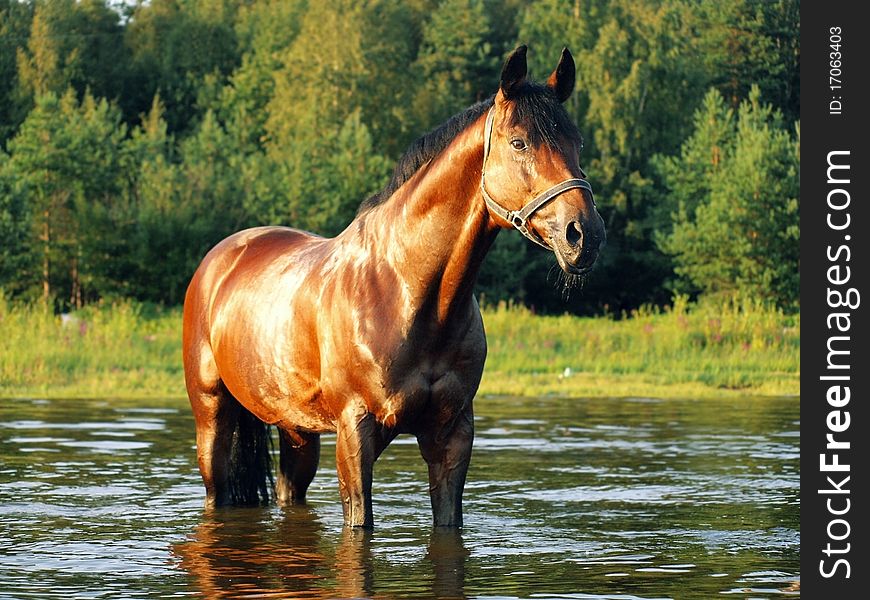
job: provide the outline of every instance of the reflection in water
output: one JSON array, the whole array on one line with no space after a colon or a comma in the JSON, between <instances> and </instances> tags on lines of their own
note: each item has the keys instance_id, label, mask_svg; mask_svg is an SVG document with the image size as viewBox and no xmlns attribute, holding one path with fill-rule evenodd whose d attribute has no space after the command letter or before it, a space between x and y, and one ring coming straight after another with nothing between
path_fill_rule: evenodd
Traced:
<instances>
[{"instance_id":1,"label":"reflection in water","mask_svg":"<svg viewBox=\"0 0 870 600\"><path fill-rule=\"evenodd\" d=\"M371 596L374 580L374 571L371 547L371 532L366 530L345 528L342 532L339 545L335 552L335 558L329 563L335 566L333 570L336 578L336 586L335 593L330 595L341 597L354 597ZM324 563L323 568L329 567Z\"/></svg>"},{"instance_id":2,"label":"reflection in water","mask_svg":"<svg viewBox=\"0 0 870 600\"><path fill-rule=\"evenodd\" d=\"M726 594L769 598L799 595L799 402L797 398L752 398L710 402L636 399L478 398L475 421L477 436L464 500L466 525L461 533L431 530L426 470L413 438L400 437L375 464L375 532L344 530L335 473L333 436L324 436L321 468L308 494L309 507L220 509L204 514L202 482L195 463L193 426L189 408L181 401L0 400L0 594L1 598L92 597L129 598L194 596L198 598L429 597L578 598L592 599L711 598Z\"/></svg>"},{"instance_id":3,"label":"reflection in water","mask_svg":"<svg viewBox=\"0 0 870 600\"><path fill-rule=\"evenodd\" d=\"M206 515L186 541L172 545L172 552L180 558L180 566L193 577L200 592L207 598L237 597L241 594L254 594L283 589L290 596L304 596L303 592L313 589L325 557L320 546L322 526L313 512L304 508L286 512L285 518L273 521L269 511L262 508L245 508L216 510Z\"/></svg>"},{"instance_id":4,"label":"reflection in water","mask_svg":"<svg viewBox=\"0 0 870 600\"><path fill-rule=\"evenodd\" d=\"M430 541L426 557L431 563L434 575L432 590L432 596L438 598L464 598L465 566L469 553L463 542L461 532L454 530L434 529L430 537Z\"/></svg>"},{"instance_id":5,"label":"reflection in water","mask_svg":"<svg viewBox=\"0 0 870 600\"><path fill-rule=\"evenodd\" d=\"M236 598L249 595L288 598L313 598L330 597L349 598L370 597L374 593L377 568L373 552L374 536L371 530L343 528L336 537L334 530L327 530L315 511L305 506L285 508L277 519L272 509L258 508L220 509L207 512L187 540L172 545L172 553L180 560L180 565L191 577L198 592L207 598ZM419 585L428 579L431 588L419 590L429 598L463 598L465 563L469 554L459 531L434 529L431 533L425 559L432 575L417 581L404 581L402 585Z\"/></svg>"}]
</instances>

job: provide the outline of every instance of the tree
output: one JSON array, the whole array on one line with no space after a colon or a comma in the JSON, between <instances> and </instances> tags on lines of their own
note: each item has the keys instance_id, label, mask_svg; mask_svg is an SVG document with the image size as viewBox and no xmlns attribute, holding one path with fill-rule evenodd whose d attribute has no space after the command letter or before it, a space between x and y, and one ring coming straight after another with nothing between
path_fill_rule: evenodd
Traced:
<instances>
[{"instance_id":1,"label":"tree","mask_svg":"<svg viewBox=\"0 0 870 600\"><path fill-rule=\"evenodd\" d=\"M244 158L212 112L207 111L195 133L178 143L169 132L161 99L155 96L151 109L124 143L125 168L131 175L127 182L127 192L133 217L125 232L128 247L116 257L117 270L124 273L125 293L141 299L176 304L183 300L185 289L198 263L210 248L229 234L252 224L245 209L245 177L241 176Z\"/></svg>"},{"instance_id":2,"label":"tree","mask_svg":"<svg viewBox=\"0 0 870 600\"><path fill-rule=\"evenodd\" d=\"M673 154L689 133L690 115L710 85L724 86L736 77L743 85L760 78L780 98L794 98L797 57L797 2L746 1L726 4L712 0L690 3L673 0L638 2L624 0L542 0L529 4L520 20L520 40L541 39L552 45L544 51L554 54L563 43L574 50L578 66L577 91L567 106L585 134L586 146L580 159L595 187L599 209L607 224L608 240L596 271L590 276L584 296L606 300L612 309L629 309L645 302L661 304L669 300L669 290L663 285L673 272L670 260L653 241L657 231L669 225L669 210L662 210L663 197L649 160L655 153ZM547 74L547 65L532 53L532 69ZM771 67L768 63L777 61L786 66Z\"/></svg>"},{"instance_id":3,"label":"tree","mask_svg":"<svg viewBox=\"0 0 870 600\"><path fill-rule=\"evenodd\" d=\"M413 101L414 121L420 130L427 130L468 106L491 95L497 88L500 63L501 48L495 48L490 44L491 28L488 12L482 0L443 0L423 27L422 42L414 67L414 72L420 82Z\"/></svg>"},{"instance_id":4,"label":"tree","mask_svg":"<svg viewBox=\"0 0 870 600\"><path fill-rule=\"evenodd\" d=\"M73 87L81 99L87 89L94 97L118 98L122 93L124 74L128 66L119 14L107 6L104 0L85 0L78 2L70 0L35 1L29 35L26 45L17 47L17 63L20 92L23 96L32 99L50 92L60 95L69 87Z\"/></svg>"},{"instance_id":5,"label":"tree","mask_svg":"<svg viewBox=\"0 0 870 600\"><path fill-rule=\"evenodd\" d=\"M226 0L203 0L195 2L179 2L175 0L154 0L137 6L125 31L125 42L131 53L131 64L127 77L130 92L124 100L124 112L131 118L147 110L154 95L159 93L166 105L165 118L172 133L190 131L210 106L199 106L208 103L210 88L217 89L238 65L239 57L233 23L238 9L237 2Z\"/></svg>"},{"instance_id":6,"label":"tree","mask_svg":"<svg viewBox=\"0 0 870 600\"><path fill-rule=\"evenodd\" d=\"M0 147L13 134L25 117L28 106L21 94L18 76L17 49L27 42L33 17L33 5L23 4L14 0L0 0Z\"/></svg>"},{"instance_id":7,"label":"tree","mask_svg":"<svg viewBox=\"0 0 870 600\"><path fill-rule=\"evenodd\" d=\"M490 250L481 269L476 286L476 291L482 301L488 304L494 304L502 301L522 303L529 301L529 290L527 281L536 269L546 269L551 257L540 251L517 232L505 231L500 233Z\"/></svg>"},{"instance_id":8,"label":"tree","mask_svg":"<svg viewBox=\"0 0 870 600\"><path fill-rule=\"evenodd\" d=\"M235 27L242 53L241 64L232 74L220 93L219 99L214 108L220 120L226 124L228 132L247 153L259 150L266 134L267 107L275 93L275 74L281 67L281 56L285 54L298 34L307 5L305 0L290 2L283 0L273 0L241 8L238 20Z\"/></svg>"},{"instance_id":9,"label":"tree","mask_svg":"<svg viewBox=\"0 0 870 600\"><path fill-rule=\"evenodd\" d=\"M286 49L299 33L302 19L309 4L309 0L266 0L258 2L240 5L234 25L240 52L244 54L257 53L275 53Z\"/></svg>"},{"instance_id":10,"label":"tree","mask_svg":"<svg viewBox=\"0 0 870 600\"><path fill-rule=\"evenodd\" d=\"M275 92L268 106L267 146L272 147L292 138L297 145L303 136L320 137L324 128L339 129L349 114L360 108L362 121L372 134L375 145L390 155L404 147L402 111L408 100L408 88L414 81L409 71L413 56L411 12L396 0L382 0L364 4L348 1L331 4L317 2L309 7L302 20L300 33L280 57L280 67L275 73Z\"/></svg>"},{"instance_id":11,"label":"tree","mask_svg":"<svg viewBox=\"0 0 870 600\"><path fill-rule=\"evenodd\" d=\"M265 156L249 162L254 171L264 168L274 174L266 177L276 185L256 200L255 216L327 234L336 233L340 224L344 226L354 213L348 208L356 206L384 183L388 169L383 152L400 137L401 123L395 109L401 106L405 88L401 84L410 63L408 39L395 33L408 18L408 12L399 3L387 1L363 6L356 3L312 5L304 17L300 33L281 58L281 68L275 75L275 93L267 105L268 117L265 123ZM353 165L353 187L342 183L348 165ZM343 186L345 197L336 199L337 185ZM367 121L367 115L373 115L374 125Z\"/></svg>"},{"instance_id":12,"label":"tree","mask_svg":"<svg viewBox=\"0 0 870 600\"><path fill-rule=\"evenodd\" d=\"M761 103L759 88L752 87L747 100L740 104L736 121L718 90L711 90L695 116L695 131L683 146L679 158L658 158L657 163L665 183L673 192L677 207L671 232L659 240L661 248L674 257L677 274L704 293L736 293L772 301L786 307L797 305L799 291L799 139L791 136L785 126L781 113Z\"/></svg>"},{"instance_id":13,"label":"tree","mask_svg":"<svg viewBox=\"0 0 870 600\"><path fill-rule=\"evenodd\" d=\"M119 148L126 132L117 109L104 100L97 101L88 93L80 104L70 87L61 98L50 92L37 98L36 105L23 124L18 134L9 143L9 158L4 170L26 205L26 219L32 226L30 243L22 245L23 250L36 251L41 268L39 273L29 272L30 280L22 285L41 285L43 299L47 301L55 294L63 305L81 306L88 294L99 296L106 291L101 273L112 256L105 246L114 230L109 222L119 208ZM28 259L35 263L36 256Z\"/></svg>"},{"instance_id":14,"label":"tree","mask_svg":"<svg viewBox=\"0 0 870 600\"><path fill-rule=\"evenodd\" d=\"M27 206L26 197L17 181L14 171L9 165L9 157L0 150L0 238L3 242L0 246L0 289L7 293L15 295L26 293L30 284L35 280L38 267L37 254L32 247L33 241L31 237L32 217Z\"/></svg>"},{"instance_id":15,"label":"tree","mask_svg":"<svg viewBox=\"0 0 870 600\"><path fill-rule=\"evenodd\" d=\"M792 0L740 0L728 3L709 0L697 4L696 10L703 29L699 28L696 55L706 62L712 85L717 87L731 107L736 109L742 99L746 98L752 85L758 85L762 96L782 111L788 122L799 119L800 61L799 31L800 25L799 2Z\"/></svg>"}]
</instances>

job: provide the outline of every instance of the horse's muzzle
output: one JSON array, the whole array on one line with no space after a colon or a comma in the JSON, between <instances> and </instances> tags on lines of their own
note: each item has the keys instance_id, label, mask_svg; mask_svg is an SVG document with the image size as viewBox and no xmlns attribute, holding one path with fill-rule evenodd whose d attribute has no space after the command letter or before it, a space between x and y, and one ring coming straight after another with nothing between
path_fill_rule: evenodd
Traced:
<instances>
[{"instance_id":1,"label":"horse's muzzle","mask_svg":"<svg viewBox=\"0 0 870 600\"><path fill-rule=\"evenodd\" d=\"M566 223L556 226L550 237L553 249L560 267L567 273L578 275L589 272L592 268L597 259L606 239L603 221L597 211L593 209L588 216L580 215Z\"/></svg>"}]
</instances>

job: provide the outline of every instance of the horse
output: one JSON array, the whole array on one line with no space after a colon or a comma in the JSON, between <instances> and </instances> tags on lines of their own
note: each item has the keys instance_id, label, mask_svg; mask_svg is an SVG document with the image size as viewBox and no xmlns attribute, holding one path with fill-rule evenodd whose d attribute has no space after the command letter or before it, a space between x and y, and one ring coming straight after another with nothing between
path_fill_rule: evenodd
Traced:
<instances>
[{"instance_id":1,"label":"horse","mask_svg":"<svg viewBox=\"0 0 870 600\"><path fill-rule=\"evenodd\" d=\"M582 137L563 106L575 85L575 62L567 47L544 84L527 79L526 46L520 46L505 60L497 91L417 140L400 159L386 188L363 202L354 220L333 239L287 227L265 226L237 232L210 249L195 272L186 292L183 313L183 360L186 386L195 422L197 458L206 492L206 507L270 503L270 493L280 506L303 503L319 462L321 433L336 432L336 465L345 526L372 528L372 470L375 461L397 434L414 434L427 467L434 527L462 527L462 493L470 461L474 431L472 402L480 383L487 350L483 322L473 288L481 263L499 231L513 228L553 253L563 272L575 277L591 270L606 235L579 160ZM272 425L278 429L278 478L272 478L270 451Z\"/></svg>"}]
</instances>

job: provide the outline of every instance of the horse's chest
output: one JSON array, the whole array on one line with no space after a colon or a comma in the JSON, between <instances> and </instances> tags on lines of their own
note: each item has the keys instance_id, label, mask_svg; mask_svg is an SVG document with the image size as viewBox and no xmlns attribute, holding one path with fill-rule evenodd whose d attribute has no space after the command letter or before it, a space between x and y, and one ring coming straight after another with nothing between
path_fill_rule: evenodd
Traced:
<instances>
[{"instance_id":1,"label":"horse's chest","mask_svg":"<svg viewBox=\"0 0 870 600\"><path fill-rule=\"evenodd\" d=\"M358 305L329 320L328 335L319 335L320 377L326 403L337 414L350 402L371 413L383 424L410 432L421 419L428 419L432 413L453 412L454 408L465 406L477 390L486 354L486 344L479 312L473 305L459 318L451 320L449 326L439 326L431 316L419 314L412 319L383 318L387 311L382 303L378 311L367 304L368 310Z\"/></svg>"},{"instance_id":2,"label":"horse's chest","mask_svg":"<svg viewBox=\"0 0 870 600\"><path fill-rule=\"evenodd\" d=\"M382 423L412 432L421 422L428 422L434 419L447 419L464 408L471 400L476 392L483 369L486 351L482 331L472 337L467 337L425 352L410 346L407 352L396 357L384 371L381 403L374 410Z\"/></svg>"}]
</instances>

